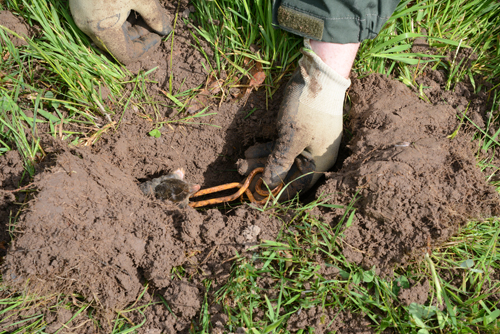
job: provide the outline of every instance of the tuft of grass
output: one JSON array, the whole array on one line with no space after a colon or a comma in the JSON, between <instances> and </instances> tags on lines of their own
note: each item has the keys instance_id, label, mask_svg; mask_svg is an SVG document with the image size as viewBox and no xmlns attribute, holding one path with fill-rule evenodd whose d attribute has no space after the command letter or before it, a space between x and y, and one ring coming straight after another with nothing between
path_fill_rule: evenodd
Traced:
<instances>
[{"instance_id":1,"label":"tuft of grass","mask_svg":"<svg viewBox=\"0 0 500 334\"><path fill-rule=\"evenodd\" d=\"M258 0L251 2L247 0L215 0L213 1L192 1L196 11L194 15L197 26L192 26L193 31L192 35L198 42L197 47L205 56L210 67L207 72L221 74L226 73L227 80L226 86L238 86L242 77L249 76L250 70L247 65L250 60L260 63L266 75L265 84L268 97L272 96L284 75L294 67L293 65L300 55L299 48L303 45L298 37L278 29L274 29L272 25L271 0ZM205 39L213 48L213 59L209 58L199 42L199 38Z\"/></svg>"},{"instance_id":2,"label":"tuft of grass","mask_svg":"<svg viewBox=\"0 0 500 334\"><path fill-rule=\"evenodd\" d=\"M16 74L21 76L15 83L31 84L32 87L21 87L25 89L30 88L53 92L47 96L43 95L42 99L47 102L66 103L65 107L91 122L95 121L95 116L113 112L102 99L99 93L100 89L104 87L109 89L112 96L121 94L122 88L120 81L129 74L123 67L110 61L101 53L91 47L88 39L76 26L70 14L67 4L59 1L50 3L40 0L31 1L19 0L10 2L10 5L30 22L35 22L40 26L41 35L34 40L26 38L28 46L22 49L20 56L16 60L17 66L28 65L28 67ZM33 72L35 66L42 66L37 74Z\"/></svg>"},{"instance_id":3,"label":"tuft of grass","mask_svg":"<svg viewBox=\"0 0 500 334\"><path fill-rule=\"evenodd\" d=\"M451 89L456 82L470 79L474 84L474 75L481 75L487 80L497 79L499 59L498 46L499 40L490 36L496 36L500 30L500 4L495 1L479 1L451 0L430 2L418 0L419 1L401 1L395 12L375 39L366 41L361 46L355 69L362 74L376 72L398 76L407 84L414 83L415 77L422 74L425 68L442 69L448 74L447 89ZM428 53L415 53L411 50L414 43L418 37L420 42L428 45ZM470 49L464 57L459 54L465 49Z\"/></svg>"},{"instance_id":4,"label":"tuft of grass","mask_svg":"<svg viewBox=\"0 0 500 334\"><path fill-rule=\"evenodd\" d=\"M396 268L394 277L383 278L377 275L375 268L365 269L347 261L342 254L343 243L342 235L353 209L345 206L344 221L335 226L327 225L305 211L297 210L292 222L285 225L283 232L277 241L266 241L250 249L248 255L238 257L232 275L227 285L217 292L217 300L222 303L229 317L226 330L233 331L242 326L250 333L288 332L287 323L291 317L315 307L332 326L336 318L348 313L357 314L368 320L375 332L390 330L401 333L451 332L456 333L497 333L500 326L500 311L496 306L500 282L495 274L499 268L498 241L500 220L494 219L469 223L458 235L428 255L422 255L418 262L406 268ZM422 305L415 303L405 306L398 298L400 291L412 287L417 282L429 283L430 294L426 303ZM327 267L337 275L324 277L322 273ZM305 326L299 333L312 333L314 328ZM291 206L280 209L290 213ZM458 287L453 278L461 280ZM311 318L307 326L313 326ZM313 206L323 204L317 201Z\"/></svg>"},{"instance_id":5,"label":"tuft of grass","mask_svg":"<svg viewBox=\"0 0 500 334\"><path fill-rule=\"evenodd\" d=\"M47 314L56 313L63 308L72 312L71 318L65 323L60 323L58 328L54 333L62 333L68 330L73 330L84 329L90 323L93 330L98 332L103 330L103 323L104 319L100 316L98 308L92 303L85 302L81 296L76 294L69 296L59 294L39 295L35 293L27 291L16 294L10 292L4 286L0 286L0 325L1 333L45 333L47 328L52 323L47 323ZM147 319L144 314L145 309L153 304L151 301L147 302L143 300L144 295L148 289L147 284L141 293L133 304L122 310L116 310L116 315L108 324L111 329L110 333L117 334L136 333L138 329L144 325ZM134 323L130 318L130 314L139 315L142 320L138 323Z\"/></svg>"},{"instance_id":6,"label":"tuft of grass","mask_svg":"<svg viewBox=\"0 0 500 334\"><path fill-rule=\"evenodd\" d=\"M472 124L477 130L475 138L478 144L478 149L476 155L479 167L486 174L486 178L500 193L500 167L498 164L498 151L500 148L500 141L499 137L500 133L500 114L498 111L500 108L500 102L497 91L493 91L490 96L492 106L490 110L486 115L487 119L484 129L477 125L468 117L464 114L464 118Z\"/></svg>"},{"instance_id":7,"label":"tuft of grass","mask_svg":"<svg viewBox=\"0 0 500 334\"><path fill-rule=\"evenodd\" d=\"M12 149L17 149L22 153L28 174L32 176L34 172L34 164L45 155L39 141L42 131L64 140L69 139L75 145L82 139L91 138L110 122L110 117L114 112L116 99L121 93L123 84L120 82L129 74L124 68L110 61L102 54L91 48L88 38L77 28L72 19L66 2L59 1L49 2L38 0L33 1L15 0L7 2L8 8L21 14L28 22L38 24L41 34L34 39L19 35L0 25L0 53L1 57L0 68L0 128L0 154ZM16 49L6 34L10 33L25 40L28 45ZM103 102L100 92L105 89L109 91L111 104Z\"/></svg>"}]
</instances>

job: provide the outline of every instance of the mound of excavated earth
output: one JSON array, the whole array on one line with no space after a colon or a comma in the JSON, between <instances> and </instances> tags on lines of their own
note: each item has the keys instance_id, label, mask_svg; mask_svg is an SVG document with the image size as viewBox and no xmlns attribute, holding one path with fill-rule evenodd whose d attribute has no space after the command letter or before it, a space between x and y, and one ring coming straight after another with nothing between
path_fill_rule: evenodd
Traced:
<instances>
[{"instance_id":1,"label":"mound of excavated earth","mask_svg":"<svg viewBox=\"0 0 500 334\"><path fill-rule=\"evenodd\" d=\"M402 83L374 75L361 80L355 80L351 89L352 104L349 128L354 135L348 144L350 155L344 162L340 171L328 175L326 183L318 189L317 194L332 194L331 203L348 203L357 193L357 200L353 206L357 209L355 222L345 231L343 242L344 254L348 260L362 264L367 267L375 266L383 271L389 271L394 263L405 263L413 252L426 248L429 240L433 246L445 240L469 219L499 214L500 204L498 193L485 182L485 177L477 167L470 137L459 135L451 140L450 136L459 126L457 111L445 103L432 105L421 100ZM338 223L339 215L324 210L325 219L333 224Z\"/></svg>"},{"instance_id":2,"label":"mound of excavated earth","mask_svg":"<svg viewBox=\"0 0 500 334\"><path fill-rule=\"evenodd\" d=\"M151 301L153 291L164 297L173 314L160 302L145 310L147 321L140 331L155 333L187 332L198 316L205 294L204 278L212 278L214 292L227 281L235 255L262 240L274 240L282 227L282 220L246 206L223 213L216 209L197 211L190 208L182 210L173 205L145 197L138 187L138 182L184 167L188 181L201 184L203 188L242 180L234 165L249 145L276 139L275 122L281 91L275 94L267 111L264 93L260 91L251 95L246 104L234 99L212 107L213 114L200 120L219 127L178 123L163 127L159 138L148 136L153 124L144 119L146 114L164 117L177 114L172 108L141 105L144 109L133 107L123 114L121 109L112 119L119 124L118 131L106 133L92 148L67 148L65 143L48 142L43 145L45 151L50 153L50 167L35 177L36 195L17 220L12 240L2 267L3 280L13 289L47 292L79 293L110 319L120 310L135 302L147 283L150 288L143 297L143 302ZM316 195L328 193L332 204L348 204L356 194L356 219L343 233L343 251L348 260L370 267L374 265L383 272L389 272L395 263L404 264L414 254L427 246L428 239L434 245L447 238L469 219L499 214L499 196L477 168L470 140L461 133L452 140L447 137L458 128L457 111L449 105L425 103L401 83L379 76L371 76L361 80L354 80L350 92L353 103L346 132L353 136L347 143L348 156L337 173L330 173ZM179 19L174 50L165 42L148 57L133 65L136 70L159 66L152 75L159 82L146 87L155 100L165 101L160 90L168 85L168 73L174 72L173 88L175 92L196 87L206 79L201 63L203 56L191 46L197 44ZM7 243L12 229L9 216L26 197L23 193L14 193L24 172L21 157L13 150L0 158L0 247ZM314 309L290 318L289 330L299 330L307 322L314 324L321 318L319 310ZM48 310L47 321L54 331L69 319L68 314ZM320 208L322 220L337 226L343 213L334 209ZM211 319L223 323L228 319L220 306L213 303L210 308ZM356 328L366 327L364 319L346 313L341 319L354 319ZM95 329L90 322L77 331L92 333ZM340 322L333 327L349 332ZM169 62L171 51L175 59L171 69ZM176 7L168 2L167 7L173 13ZM431 83L435 94L440 85ZM481 100L476 98L474 106L479 107ZM117 101L107 96L110 105Z\"/></svg>"},{"instance_id":3,"label":"mound of excavated earth","mask_svg":"<svg viewBox=\"0 0 500 334\"><path fill-rule=\"evenodd\" d=\"M220 211L214 209L199 213L193 209L182 210L173 205L145 197L132 177L124 173L104 158L82 150L66 150L58 154L57 165L37 177L38 195L17 226L17 236L13 241L5 260L4 279L10 285L22 289L27 283L31 290L39 292L54 291L70 293L76 291L106 310L118 310L135 301L147 281L154 288L161 289L166 300L180 319L182 325L188 325L200 307L204 291L193 284L172 278L172 268L181 265L192 275L222 279L228 276L231 266L230 260L246 246L255 244L260 239L275 239L281 226L281 222L255 210L238 209L230 216L223 216Z\"/></svg>"}]
</instances>

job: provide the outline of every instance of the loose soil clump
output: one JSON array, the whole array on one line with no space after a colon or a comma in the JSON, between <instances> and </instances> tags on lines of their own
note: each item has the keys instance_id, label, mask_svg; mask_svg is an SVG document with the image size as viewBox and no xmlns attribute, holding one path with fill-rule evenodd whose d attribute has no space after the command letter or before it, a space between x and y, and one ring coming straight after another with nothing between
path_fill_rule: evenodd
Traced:
<instances>
[{"instance_id":1,"label":"loose soil clump","mask_svg":"<svg viewBox=\"0 0 500 334\"><path fill-rule=\"evenodd\" d=\"M34 34L33 30L23 19L16 16L9 11L3 10L5 11L0 11L0 24L19 35L22 39L10 33L6 33L8 37L14 45L16 47L17 47L29 44L22 38L31 38Z\"/></svg>"},{"instance_id":2,"label":"loose soil clump","mask_svg":"<svg viewBox=\"0 0 500 334\"><path fill-rule=\"evenodd\" d=\"M357 210L355 222L344 232L344 254L348 260L369 268L375 265L380 272L390 273L393 264L405 264L417 250L424 250L429 242L434 245L444 241L469 219L499 214L499 197L494 188L486 183L484 175L477 168L470 138L466 135L459 135L452 139L450 135L457 129L459 123L456 110L445 104L432 105L421 100L403 84L378 75L373 75L364 79L354 81L351 94L353 105L350 115L350 129L354 135L347 145L352 154L344 161L342 169L328 176L326 183L318 189L318 194L333 194L331 203L347 203L356 196L357 200L354 206ZM338 215L325 211L324 215L334 225L338 220Z\"/></svg>"}]
</instances>

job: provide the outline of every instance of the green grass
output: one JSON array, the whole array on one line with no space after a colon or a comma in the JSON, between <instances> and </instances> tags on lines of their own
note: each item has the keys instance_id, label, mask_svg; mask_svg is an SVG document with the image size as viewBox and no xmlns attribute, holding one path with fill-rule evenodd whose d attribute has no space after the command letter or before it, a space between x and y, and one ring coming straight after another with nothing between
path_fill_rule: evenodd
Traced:
<instances>
[{"instance_id":1,"label":"green grass","mask_svg":"<svg viewBox=\"0 0 500 334\"><path fill-rule=\"evenodd\" d=\"M382 73L392 73L395 69L399 71L396 75L402 74L405 68L412 69L405 64L420 65L412 70L412 74L417 75L422 72L422 67L442 68L447 71L449 83L447 87L451 88L451 83L461 81L476 74L480 74L488 79L493 79L497 77L499 56L498 49L498 39L493 38L500 30L499 22L500 6L496 1L453 1L449 0L430 3L423 1L402 1L396 10L376 39L364 42L360 50L360 56L355 68L363 73L377 72ZM415 54L411 52L413 42L416 37L426 37L429 47L433 48L433 54L424 55L432 59L424 60L420 59L423 54ZM463 48L471 48L478 58L469 66L465 67L455 59L455 55ZM425 65L428 61L432 64Z\"/></svg>"},{"instance_id":2,"label":"green grass","mask_svg":"<svg viewBox=\"0 0 500 334\"><path fill-rule=\"evenodd\" d=\"M500 311L497 307L498 300L500 263L498 252L500 221L494 218L470 222L454 237L428 254L417 255L414 263L404 268L395 268L394 278L380 278L374 268L364 269L348 262L342 255L342 232L355 218L351 207L345 208L344 220L331 228L309 213L310 208L327 204L319 200L305 206L294 202L274 207L268 214L294 213L277 240L267 241L251 250L251 257L241 256L235 261L231 278L225 287L215 292L209 279L204 281L207 290L198 321L191 328L192 333L211 333L208 292L213 293L230 317L225 329L235 332L238 327L247 328L250 333L287 333L287 322L293 315L311 308L333 310L333 319L348 312L366 317L376 333L388 329L401 333L498 333ZM152 122L151 136L159 135L159 129L173 122L196 122L212 113L206 109L194 115L185 115L183 111L197 89L174 92L171 83L164 94L168 101L160 101L146 93L150 71L133 77L124 68L103 56L76 27L69 13L66 1L8 0L0 7L9 9L41 27L40 34L23 47L15 48L6 36L7 31L0 27L0 58L0 155L10 150L18 150L24 159L27 179L33 176L35 166L45 153L40 143L41 134L46 133L74 144L92 144L106 131L119 128L124 114L132 108ZM447 75L446 88L451 90L457 82L470 81L477 92L485 91L482 80L493 82L494 87L487 92L492 104L484 129L477 126L478 164L485 173L485 178L500 190L500 183L497 153L500 141L499 105L500 39L494 37L500 34L500 3L493 1L444 0L432 2L418 0L402 2L377 38L362 44L353 70L361 77L375 72L390 75L418 90L425 101L425 91L415 80L429 69L440 69ZM270 0L196 0L192 32L197 47L206 57L206 73L218 78L226 76L222 97L231 87L244 88L244 78L251 78L252 69L259 63L266 74L265 89L269 100L294 68L299 55L300 38L271 27ZM18 324L2 330L9 332L43 333L47 325L44 309L54 311L62 307L87 318L98 329L103 326L95 316L96 308L76 297L79 307L62 295L37 296L33 293L11 294L7 287L0 285L0 319L22 315ZM111 324L113 333L133 333L145 322L132 323L128 313L142 314L149 304L138 302L116 314ZM410 287L412 281L430 285L429 300L423 305L404 305L397 299L400 289ZM415 38L426 38L431 54L415 54L412 49ZM176 109L176 118L166 120L159 117L159 109L166 104ZM333 277L322 277L321 262L339 274ZM111 98L104 102L98 91L105 87L111 91ZM459 55L467 48L476 56L470 62ZM203 48L203 39L212 47L213 57ZM184 277L183 267L177 267L172 275ZM109 119L115 112L120 115L116 124ZM270 288L262 288L262 279L267 279ZM311 333L314 329L305 327L300 333ZM134 88L124 95L125 84ZM466 113L463 122L472 122ZM152 114L146 113L149 106L154 110ZM25 310L33 311L26 317Z\"/></svg>"},{"instance_id":3,"label":"green grass","mask_svg":"<svg viewBox=\"0 0 500 334\"><path fill-rule=\"evenodd\" d=\"M6 36L7 29L0 25L0 38L4 46L0 46L0 54L3 60L0 64L2 75L0 89L0 103L2 111L0 115L0 153L16 148L22 153L29 175L33 176L34 164L45 154L39 143L39 128L42 124L53 137L69 140L74 144L80 143L84 140L92 140L106 128L115 109L103 101L99 92L105 88L110 90L110 101L119 104L117 97L123 90L122 81L129 73L121 67L110 61L100 53L90 47L87 37L76 27L66 6L61 2L49 3L41 0L27 1L7 1L8 7L26 18L28 22L38 23L42 34L35 39L24 38L29 45L16 49Z\"/></svg>"},{"instance_id":4,"label":"green grass","mask_svg":"<svg viewBox=\"0 0 500 334\"><path fill-rule=\"evenodd\" d=\"M401 333L426 333L430 332L469 333L485 332L496 333L500 328L500 310L496 308L497 299L489 297L500 288L500 282L491 283L490 275L500 269L498 238L500 221L495 219L470 223L455 237L432 253L427 262L423 253L410 268L399 268L392 279L376 276L374 269L365 270L345 260L341 252L341 232L349 222L332 227L321 222L317 217L311 216L301 208L296 208L297 215L283 229L282 235L275 241L267 241L253 248L252 256L241 257L235 264L232 276L227 285L217 293L218 301L224 305L229 316L228 329L232 331L239 327L247 328L252 333L267 333L271 331L287 333L286 324L292 314L304 312L313 307L333 311L336 315L347 312L359 313L369 319L376 333L389 328ZM443 305L442 309L432 305L411 304L405 307L397 298L400 289L410 287L410 280L417 282L429 282L431 289L429 301ZM458 270L461 284L456 286L442 278L450 270ZM338 273L334 278L321 276L321 266L332 268ZM253 320L255 314L265 314L258 322ZM353 209L347 208L345 217L349 217ZM305 328L299 332L309 333L313 328ZM438 295L436 280L442 288ZM429 262L435 269L434 276ZM263 285L263 279L270 287ZM319 202L311 205L323 205ZM283 209L289 212L291 207Z\"/></svg>"},{"instance_id":5,"label":"green grass","mask_svg":"<svg viewBox=\"0 0 500 334\"><path fill-rule=\"evenodd\" d=\"M266 75L264 84L269 98L276 91L277 85L286 73L290 71L300 56L299 49L302 45L302 41L298 37L272 27L271 0L257 0L253 1L243 0L238 1L230 0L215 0L213 1L193 1L196 11L194 15L198 26L193 26L192 36L197 40L203 38L212 46L214 55L212 60L198 43L197 47L205 56L210 67L207 71L219 76L224 72L228 79L225 84L226 88L235 87L241 87L243 78L251 76L251 68L245 63L251 60L260 63Z\"/></svg>"},{"instance_id":6,"label":"green grass","mask_svg":"<svg viewBox=\"0 0 500 334\"><path fill-rule=\"evenodd\" d=\"M475 138L478 144L477 158L479 167L487 175L487 181L496 187L497 191L500 191L500 167L498 164L499 159L498 155L498 151L500 148L500 126L500 115L498 111L500 107L500 100L498 96L498 91L493 91L490 97L492 104L491 110L487 114L487 121L484 129L473 122L470 118L465 115L464 118L474 126L477 130Z\"/></svg>"},{"instance_id":7,"label":"green grass","mask_svg":"<svg viewBox=\"0 0 500 334\"><path fill-rule=\"evenodd\" d=\"M0 333L45 333L48 326L52 324L47 322L47 318L50 313L55 314L62 308L70 311L72 314L71 318L64 323L58 323L54 333L63 333L66 329L74 330L81 328L86 328L88 324L95 331L103 331L103 328L111 328L110 333L117 334L133 333L145 323L146 319L143 311L153 303L143 301L142 299L149 286L146 286L135 302L127 308L123 310L115 310L114 319L109 320L103 319L96 305L87 302L80 296L76 294L69 296L54 294L43 296L33 293L27 292L15 294L11 293L6 287L0 285L0 305L2 309L0 312ZM138 323L133 323L129 318L131 313L135 313L142 320ZM103 326L103 322L108 322L106 327Z\"/></svg>"}]
</instances>

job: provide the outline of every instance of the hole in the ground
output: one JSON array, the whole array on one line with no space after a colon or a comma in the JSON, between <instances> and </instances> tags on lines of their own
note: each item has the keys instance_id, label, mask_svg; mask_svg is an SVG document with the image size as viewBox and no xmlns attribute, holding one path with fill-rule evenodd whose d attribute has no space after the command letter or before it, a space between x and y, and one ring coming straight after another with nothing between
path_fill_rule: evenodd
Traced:
<instances>
[{"instance_id":1,"label":"hole in the ground","mask_svg":"<svg viewBox=\"0 0 500 334\"><path fill-rule=\"evenodd\" d=\"M345 160L350 156L352 152L346 145L343 141L340 146L338 156L336 162L329 172L338 172L342 167ZM326 179L323 175L310 190L300 196L300 202L304 204L308 204L312 202L316 199L316 195L318 188L325 184Z\"/></svg>"}]
</instances>

